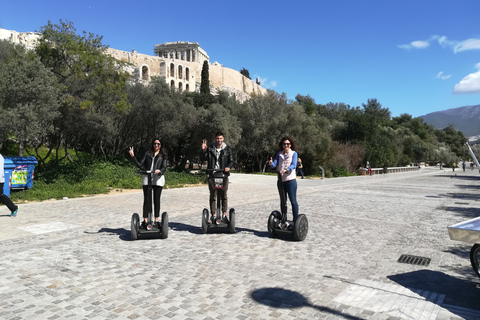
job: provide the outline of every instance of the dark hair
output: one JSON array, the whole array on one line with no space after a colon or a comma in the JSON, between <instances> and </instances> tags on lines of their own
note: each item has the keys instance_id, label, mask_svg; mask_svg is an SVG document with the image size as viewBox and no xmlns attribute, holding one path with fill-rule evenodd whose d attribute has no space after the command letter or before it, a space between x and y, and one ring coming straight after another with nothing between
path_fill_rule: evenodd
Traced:
<instances>
[{"instance_id":1,"label":"dark hair","mask_svg":"<svg viewBox=\"0 0 480 320\"><path fill-rule=\"evenodd\" d=\"M163 158L167 159L168 157L167 153L165 149L164 147L163 149L163 145L160 139L154 139L153 138L150 151L151 151L153 155L154 153L154 149L153 144L158 140L160 143L160 148L159 152L162 154Z\"/></svg>"},{"instance_id":2,"label":"dark hair","mask_svg":"<svg viewBox=\"0 0 480 320\"><path fill-rule=\"evenodd\" d=\"M279 150L282 151L283 149L283 145L284 141L289 140L291 145L290 148L291 150L296 151L296 145L294 141L294 140L287 136L284 136L279 143Z\"/></svg>"},{"instance_id":3,"label":"dark hair","mask_svg":"<svg viewBox=\"0 0 480 320\"><path fill-rule=\"evenodd\" d=\"M224 134L222 132L218 131L215 135L215 137L220 136L224 136Z\"/></svg>"}]
</instances>

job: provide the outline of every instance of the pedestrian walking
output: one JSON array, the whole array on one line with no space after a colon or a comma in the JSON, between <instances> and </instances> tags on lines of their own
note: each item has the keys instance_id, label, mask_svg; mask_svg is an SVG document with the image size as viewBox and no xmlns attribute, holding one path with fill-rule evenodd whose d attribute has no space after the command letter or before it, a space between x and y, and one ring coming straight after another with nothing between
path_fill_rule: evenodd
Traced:
<instances>
[{"instance_id":1,"label":"pedestrian walking","mask_svg":"<svg viewBox=\"0 0 480 320\"><path fill-rule=\"evenodd\" d=\"M5 178L4 171L4 158L0 153L0 203L2 203L6 205L10 211L11 212L9 216L12 217L16 217L16 216L18 212L18 206L15 205L8 196L5 195L3 191L4 189Z\"/></svg>"}]
</instances>

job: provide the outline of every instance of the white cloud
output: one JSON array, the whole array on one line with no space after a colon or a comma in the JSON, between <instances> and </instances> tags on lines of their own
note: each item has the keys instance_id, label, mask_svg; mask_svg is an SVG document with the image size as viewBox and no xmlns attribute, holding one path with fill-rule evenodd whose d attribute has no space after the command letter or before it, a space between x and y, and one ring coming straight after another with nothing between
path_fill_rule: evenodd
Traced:
<instances>
[{"instance_id":1,"label":"white cloud","mask_svg":"<svg viewBox=\"0 0 480 320\"><path fill-rule=\"evenodd\" d=\"M461 94L480 93L480 70L477 70L479 71L470 74L463 78L459 83L455 85L453 92L455 94ZM474 66L478 69L480 69L480 63L478 63Z\"/></svg>"},{"instance_id":2,"label":"white cloud","mask_svg":"<svg viewBox=\"0 0 480 320\"><path fill-rule=\"evenodd\" d=\"M277 81L273 80L268 80L267 78L263 78L259 76L255 76L255 78L259 80L261 86L267 89L272 89L276 87L277 85Z\"/></svg>"},{"instance_id":3,"label":"white cloud","mask_svg":"<svg viewBox=\"0 0 480 320\"><path fill-rule=\"evenodd\" d=\"M454 53L463 51L480 49L480 39L468 39L461 42L460 41L456 47L455 45L454 52L456 52Z\"/></svg>"},{"instance_id":4,"label":"white cloud","mask_svg":"<svg viewBox=\"0 0 480 320\"><path fill-rule=\"evenodd\" d=\"M437 74L437 78L443 80L449 79L452 75L451 74L449 75L444 75L443 71L442 71Z\"/></svg>"},{"instance_id":5,"label":"white cloud","mask_svg":"<svg viewBox=\"0 0 480 320\"><path fill-rule=\"evenodd\" d=\"M438 38L438 41L441 46L446 47L450 47L453 49L454 53L456 53L469 50L479 50L480 48L480 39L471 38L463 41L456 41L448 40L447 37L443 36Z\"/></svg>"},{"instance_id":6,"label":"white cloud","mask_svg":"<svg viewBox=\"0 0 480 320\"><path fill-rule=\"evenodd\" d=\"M413 49L425 49L429 47L432 41L437 41L443 47L453 48L454 53L470 50L480 50L480 38L472 38L465 40L461 41L449 40L446 36L442 36L434 35L430 39L426 40L422 40L414 41L408 44L398 45L399 48L408 50Z\"/></svg>"},{"instance_id":7,"label":"white cloud","mask_svg":"<svg viewBox=\"0 0 480 320\"><path fill-rule=\"evenodd\" d=\"M429 41L423 41L417 40L419 41L414 41L409 44L400 45L398 46L399 48L408 50L413 49L424 49L429 47L430 45Z\"/></svg>"}]
</instances>

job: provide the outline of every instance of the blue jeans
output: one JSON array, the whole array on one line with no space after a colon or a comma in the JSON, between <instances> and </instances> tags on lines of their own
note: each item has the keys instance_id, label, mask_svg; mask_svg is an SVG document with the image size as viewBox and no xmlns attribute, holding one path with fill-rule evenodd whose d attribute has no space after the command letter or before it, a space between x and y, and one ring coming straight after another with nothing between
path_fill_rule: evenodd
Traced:
<instances>
[{"instance_id":1,"label":"blue jeans","mask_svg":"<svg viewBox=\"0 0 480 320\"><path fill-rule=\"evenodd\" d=\"M296 197L297 191L297 183L296 179L294 179L284 182L280 180L277 181L277 186L279 193L281 202L281 206L282 214L287 212L287 207L286 200L287 194L292 207L293 219L294 222L298 216L298 205ZM283 190L281 189L283 185Z\"/></svg>"}]
</instances>

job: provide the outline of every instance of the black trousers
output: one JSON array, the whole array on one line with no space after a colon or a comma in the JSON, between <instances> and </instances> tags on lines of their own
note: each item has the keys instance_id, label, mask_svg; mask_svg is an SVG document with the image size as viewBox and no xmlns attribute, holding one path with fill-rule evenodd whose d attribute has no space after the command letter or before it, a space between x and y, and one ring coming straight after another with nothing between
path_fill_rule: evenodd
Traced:
<instances>
[{"instance_id":1,"label":"black trousers","mask_svg":"<svg viewBox=\"0 0 480 320\"><path fill-rule=\"evenodd\" d=\"M18 206L14 205L10 198L3 193L4 183L0 183L0 203L2 203L6 205L11 212L13 212L18 209Z\"/></svg>"},{"instance_id":2,"label":"black trousers","mask_svg":"<svg viewBox=\"0 0 480 320\"><path fill-rule=\"evenodd\" d=\"M149 186L144 185L143 188L144 195L143 214L143 218L148 218L149 213L151 212L152 206L152 192L149 192L148 187ZM161 194L163 187L159 186L152 186L153 191L154 205L154 217L158 219L160 212L160 200Z\"/></svg>"}]
</instances>

